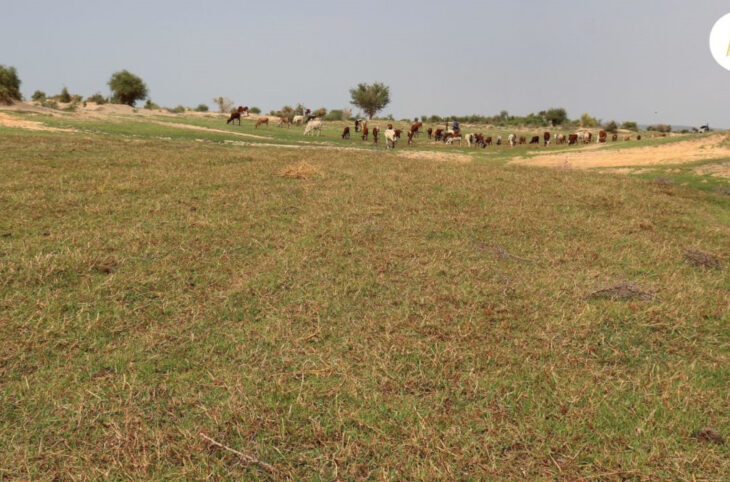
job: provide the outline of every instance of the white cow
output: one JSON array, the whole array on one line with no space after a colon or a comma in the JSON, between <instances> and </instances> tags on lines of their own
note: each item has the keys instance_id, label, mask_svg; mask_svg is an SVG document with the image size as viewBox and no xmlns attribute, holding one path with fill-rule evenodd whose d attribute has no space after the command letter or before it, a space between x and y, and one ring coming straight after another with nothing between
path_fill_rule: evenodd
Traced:
<instances>
[{"instance_id":1,"label":"white cow","mask_svg":"<svg viewBox=\"0 0 730 482\"><path fill-rule=\"evenodd\" d=\"M508 141L511 147L514 147L516 140L516 135L512 133L508 137Z\"/></svg>"},{"instance_id":2,"label":"white cow","mask_svg":"<svg viewBox=\"0 0 730 482\"><path fill-rule=\"evenodd\" d=\"M469 147L473 146L471 145L476 143L476 135L472 133L468 134L466 134L465 138L467 145L467 147Z\"/></svg>"},{"instance_id":3,"label":"white cow","mask_svg":"<svg viewBox=\"0 0 730 482\"><path fill-rule=\"evenodd\" d=\"M390 147L394 149L396 144L397 140L396 134L394 129L390 128L385 130L386 149Z\"/></svg>"},{"instance_id":4,"label":"white cow","mask_svg":"<svg viewBox=\"0 0 730 482\"><path fill-rule=\"evenodd\" d=\"M292 122L293 124L297 125L297 126L302 124L304 120L304 116L302 115L297 115L293 117Z\"/></svg>"},{"instance_id":5,"label":"white cow","mask_svg":"<svg viewBox=\"0 0 730 482\"><path fill-rule=\"evenodd\" d=\"M306 126L303 135L307 135L311 132L313 133L310 135L314 135L313 132L315 130L317 131L317 135L321 137L321 130L322 124L321 120L320 120L316 118L309 121Z\"/></svg>"}]
</instances>

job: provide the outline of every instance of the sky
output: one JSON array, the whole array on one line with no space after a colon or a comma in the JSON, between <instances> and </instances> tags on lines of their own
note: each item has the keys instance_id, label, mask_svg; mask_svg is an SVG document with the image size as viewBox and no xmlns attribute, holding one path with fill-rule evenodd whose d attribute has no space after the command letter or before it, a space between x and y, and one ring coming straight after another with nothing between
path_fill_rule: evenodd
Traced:
<instances>
[{"instance_id":1,"label":"sky","mask_svg":"<svg viewBox=\"0 0 730 482\"><path fill-rule=\"evenodd\" d=\"M4 4L0 30L0 64L17 68L25 98L38 89L52 96L66 86L73 95L109 94L107 83L112 73L126 68L146 81L152 101L163 106L207 104L213 108L212 98L224 95L238 104L260 107L264 112L299 103L311 108L351 108L349 90L359 83L382 82L390 87L391 103L381 112L399 119L425 115L493 115L505 110L517 116L563 106L571 119L585 112L601 120L634 121L644 124L660 123L730 127L730 72L716 64L709 51L709 33L716 20L730 11L730 3L718 0L582 0L504 0L420 1L274 0L260 1L188 0L64 1L24 0Z\"/></svg>"}]
</instances>

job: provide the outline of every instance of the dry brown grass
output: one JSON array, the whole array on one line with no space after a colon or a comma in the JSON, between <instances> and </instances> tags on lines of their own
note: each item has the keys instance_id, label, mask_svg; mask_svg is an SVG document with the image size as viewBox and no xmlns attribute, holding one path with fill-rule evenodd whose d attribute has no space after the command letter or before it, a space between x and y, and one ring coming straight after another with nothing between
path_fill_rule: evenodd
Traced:
<instances>
[{"instance_id":1,"label":"dry brown grass","mask_svg":"<svg viewBox=\"0 0 730 482\"><path fill-rule=\"evenodd\" d=\"M305 160L302 160L295 164L287 166L280 170L278 174L281 177L297 179L307 179L314 176L322 176L322 171Z\"/></svg>"}]
</instances>

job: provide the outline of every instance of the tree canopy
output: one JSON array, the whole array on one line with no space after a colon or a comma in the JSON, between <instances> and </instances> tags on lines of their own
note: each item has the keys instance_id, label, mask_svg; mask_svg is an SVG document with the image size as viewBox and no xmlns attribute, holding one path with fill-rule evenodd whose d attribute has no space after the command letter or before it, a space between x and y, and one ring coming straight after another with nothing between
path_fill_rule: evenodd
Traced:
<instances>
[{"instance_id":1,"label":"tree canopy","mask_svg":"<svg viewBox=\"0 0 730 482\"><path fill-rule=\"evenodd\" d=\"M370 119L374 116L376 112L384 108L390 102L389 93L389 87L381 83L377 82L372 84L360 83L356 88L350 89L351 103L360 108L367 114Z\"/></svg>"},{"instance_id":2,"label":"tree canopy","mask_svg":"<svg viewBox=\"0 0 730 482\"><path fill-rule=\"evenodd\" d=\"M22 96L19 89L21 82L17 74L15 67L7 67L3 65L0 65L0 102L10 104L17 100L22 100Z\"/></svg>"},{"instance_id":3,"label":"tree canopy","mask_svg":"<svg viewBox=\"0 0 730 482\"><path fill-rule=\"evenodd\" d=\"M141 78L133 74L126 70L122 70L114 73L109 80L108 84L113 93L112 100L115 103L120 103L134 106L137 100L144 100L148 95L147 87Z\"/></svg>"}]
</instances>

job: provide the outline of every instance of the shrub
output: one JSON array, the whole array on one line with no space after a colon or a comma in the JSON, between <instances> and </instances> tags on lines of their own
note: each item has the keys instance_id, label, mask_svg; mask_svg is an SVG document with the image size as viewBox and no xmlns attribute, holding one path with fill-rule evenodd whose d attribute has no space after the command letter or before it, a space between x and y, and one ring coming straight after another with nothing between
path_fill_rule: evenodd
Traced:
<instances>
[{"instance_id":1,"label":"shrub","mask_svg":"<svg viewBox=\"0 0 730 482\"><path fill-rule=\"evenodd\" d=\"M582 127L596 127L599 123L595 118L590 116L588 113L585 113L581 115L580 119L580 123Z\"/></svg>"},{"instance_id":2,"label":"shrub","mask_svg":"<svg viewBox=\"0 0 730 482\"><path fill-rule=\"evenodd\" d=\"M71 96L68 91L69 90L65 87L64 87L58 97L58 101L64 103L70 103L72 100Z\"/></svg>"},{"instance_id":3,"label":"shrub","mask_svg":"<svg viewBox=\"0 0 730 482\"><path fill-rule=\"evenodd\" d=\"M197 112L208 112L209 110L208 106L205 104L199 104L194 110Z\"/></svg>"},{"instance_id":4,"label":"shrub","mask_svg":"<svg viewBox=\"0 0 730 482\"><path fill-rule=\"evenodd\" d=\"M98 92L90 96L88 96L86 100L88 102L93 102L97 104L102 105L108 103L108 99L103 96Z\"/></svg>"},{"instance_id":5,"label":"shrub","mask_svg":"<svg viewBox=\"0 0 730 482\"><path fill-rule=\"evenodd\" d=\"M659 124L655 125L651 125L647 127L647 131L654 131L662 133L667 133L671 132L671 125L665 124Z\"/></svg>"},{"instance_id":6,"label":"shrub","mask_svg":"<svg viewBox=\"0 0 730 482\"><path fill-rule=\"evenodd\" d=\"M630 121L626 121L622 123L621 127L622 129L633 130L637 130L638 126L636 122Z\"/></svg>"},{"instance_id":7,"label":"shrub","mask_svg":"<svg viewBox=\"0 0 730 482\"><path fill-rule=\"evenodd\" d=\"M144 108L150 110L158 110L160 109L159 105L156 104L151 101L151 99L147 99L146 104L145 102Z\"/></svg>"},{"instance_id":8,"label":"shrub","mask_svg":"<svg viewBox=\"0 0 730 482\"><path fill-rule=\"evenodd\" d=\"M612 120L605 125L604 129L609 133L616 133L618 128L618 126L616 122Z\"/></svg>"},{"instance_id":9,"label":"shrub","mask_svg":"<svg viewBox=\"0 0 730 482\"><path fill-rule=\"evenodd\" d=\"M137 100L144 100L148 95L148 90L146 85L141 78L133 74L126 70L122 70L114 73L108 82L108 84L113 93L112 98L112 102L134 106Z\"/></svg>"},{"instance_id":10,"label":"shrub","mask_svg":"<svg viewBox=\"0 0 730 482\"><path fill-rule=\"evenodd\" d=\"M557 126L561 125L568 120L567 113L564 108L552 108L547 110L544 114L546 121L552 123L553 126Z\"/></svg>"},{"instance_id":11,"label":"shrub","mask_svg":"<svg viewBox=\"0 0 730 482\"><path fill-rule=\"evenodd\" d=\"M345 120L345 117L343 111L338 109L333 109L323 117L325 119L323 120L332 121L336 121Z\"/></svg>"},{"instance_id":12,"label":"shrub","mask_svg":"<svg viewBox=\"0 0 730 482\"><path fill-rule=\"evenodd\" d=\"M44 107L54 109L58 109L58 103L53 99L43 99L45 100L41 101L41 106Z\"/></svg>"},{"instance_id":13,"label":"shrub","mask_svg":"<svg viewBox=\"0 0 730 482\"><path fill-rule=\"evenodd\" d=\"M186 110L185 106L179 105L173 108L166 108L169 112L176 113L184 113Z\"/></svg>"},{"instance_id":14,"label":"shrub","mask_svg":"<svg viewBox=\"0 0 730 482\"><path fill-rule=\"evenodd\" d=\"M46 99L46 95L44 91L36 90L32 95L31 99L38 102L42 102Z\"/></svg>"},{"instance_id":15,"label":"shrub","mask_svg":"<svg viewBox=\"0 0 730 482\"><path fill-rule=\"evenodd\" d=\"M13 102L22 100L22 95L19 90L21 82L14 67L5 67L4 65L0 65L0 103L12 104Z\"/></svg>"},{"instance_id":16,"label":"shrub","mask_svg":"<svg viewBox=\"0 0 730 482\"><path fill-rule=\"evenodd\" d=\"M261 109L257 107L251 107L249 110L249 112L255 114L259 114L261 113Z\"/></svg>"}]
</instances>

